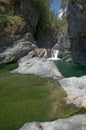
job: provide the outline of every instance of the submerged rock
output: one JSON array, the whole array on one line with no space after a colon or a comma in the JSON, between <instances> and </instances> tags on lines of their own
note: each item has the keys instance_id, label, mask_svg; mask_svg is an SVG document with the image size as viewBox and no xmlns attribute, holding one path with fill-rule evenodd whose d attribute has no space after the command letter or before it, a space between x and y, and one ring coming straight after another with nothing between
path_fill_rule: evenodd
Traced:
<instances>
[{"instance_id":1,"label":"submerged rock","mask_svg":"<svg viewBox=\"0 0 86 130\"><path fill-rule=\"evenodd\" d=\"M13 71L11 72L13 73L28 74L34 74L39 75L43 77L51 77L55 79L61 79L63 76L62 75L57 68L53 61L50 61L45 58L36 57L32 58L29 57L29 55L26 56L20 59L19 63L19 67Z\"/></svg>"},{"instance_id":2,"label":"submerged rock","mask_svg":"<svg viewBox=\"0 0 86 130\"><path fill-rule=\"evenodd\" d=\"M37 122L27 123L21 128L18 130L86 130L86 114L82 115L79 115L73 116L69 118L59 119L55 121L49 122L43 122L45 123L41 122L43 123Z\"/></svg>"},{"instance_id":3,"label":"submerged rock","mask_svg":"<svg viewBox=\"0 0 86 130\"><path fill-rule=\"evenodd\" d=\"M82 107L86 108L86 76L84 76L77 78L78 77L65 78L59 81L60 85L66 90L67 94L67 103L71 104L69 103L71 103L76 105L77 107L82 108Z\"/></svg>"}]
</instances>

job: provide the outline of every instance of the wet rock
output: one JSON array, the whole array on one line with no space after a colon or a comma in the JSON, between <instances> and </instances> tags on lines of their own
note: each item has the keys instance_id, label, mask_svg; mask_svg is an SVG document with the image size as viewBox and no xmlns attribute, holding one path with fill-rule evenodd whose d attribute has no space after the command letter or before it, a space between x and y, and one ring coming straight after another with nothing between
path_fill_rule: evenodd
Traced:
<instances>
[{"instance_id":1,"label":"wet rock","mask_svg":"<svg viewBox=\"0 0 86 130\"><path fill-rule=\"evenodd\" d=\"M0 54L0 63L2 64L3 63L7 63L11 62L16 61L27 54L29 52L38 46L36 46L36 45L28 41L23 41L18 43L17 43L12 46L7 48L6 50L1 53Z\"/></svg>"},{"instance_id":2,"label":"wet rock","mask_svg":"<svg viewBox=\"0 0 86 130\"><path fill-rule=\"evenodd\" d=\"M47 58L42 58L38 57L30 58L29 55L26 56L20 59L19 63L19 67L15 70L11 72L13 73L28 74L33 74L38 75L44 77L51 77L55 79L59 79L63 78L62 74L60 73L56 66L54 62L46 59Z\"/></svg>"},{"instance_id":3,"label":"wet rock","mask_svg":"<svg viewBox=\"0 0 86 130\"><path fill-rule=\"evenodd\" d=\"M78 77L65 78L59 81L60 85L64 88L67 93L67 97L66 100L68 104L73 104L80 108L83 108L81 107L86 108L86 76L81 76L83 77L80 77L76 78Z\"/></svg>"}]
</instances>

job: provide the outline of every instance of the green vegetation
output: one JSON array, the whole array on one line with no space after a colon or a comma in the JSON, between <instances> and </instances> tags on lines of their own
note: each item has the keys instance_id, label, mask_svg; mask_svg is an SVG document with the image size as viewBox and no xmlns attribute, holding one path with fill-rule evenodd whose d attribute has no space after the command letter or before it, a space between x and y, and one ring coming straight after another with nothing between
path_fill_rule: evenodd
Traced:
<instances>
[{"instance_id":1,"label":"green vegetation","mask_svg":"<svg viewBox=\"0 0 86 130\"><path fill-rule=\"evenodd\" d=\"M34 1L37 6L38 11L39 13L39 17L38 26L37 27L38 31L43 30L47 30L45 29L56 27L57 21L56 17L53 11L50 10L50 5L52 1L53 0L34 0Z\"/></svg>"},{"instance_id":2,"label":"green vegetation","mask_svg":"<svg viewBox=\"0 0 86 130\"><path fill-rule=\"evenodd\" d=\"M47 30L49 28L57 27L55 25L58 23L54 21L56 21L56 17L54 13L50 10L50 2L51 4L52 0L32 0L34 1L28 0L29 1L34 5L35 5L36 9L38 10L39 16L37 28L37 31L43 30ZM19 23L22 23L23 25L24 21L20 16L17 15L16 17L13 15L14 10L13 12L13 7L11 6L15 6L15 4L14 3L18 1L12 0L9 1L11 7L10 11L11 16L9 16L7 17L9 21L13 21L14 20L19 26ZM7 1L4 1L4 3L7 3ZM15 31L16 29L15 30L14 28L14 32L17 32ZM15 18L17 17L17 19ZM20 28L16 28L18 29Z\"/></svg>"},{"instance_id":3,"label":"green vegetation","mask_svg":"<svg viewBox=\"0 0 86 130\"><path fill-rule=\"evenodd\" d=\"M57 19L58 27L58 34L62 33L62 30L66 28L65 27L67 24L67 20L65 12L62 17L62 19Z\"/></svg>"},{"instance_id":4,"label":"green vegetation","mask_svg":"<svg viewBox=\"0 0 86 130\"><path fill-rule=\"evenodd\" d=\"M0 23L7 21L6 20L6 15L0 13Z\"/></svg>"},{"instance_id":5,"label":"green vegetation","mask_svg":"<svg viewBox=\"0 0 86 130\"><path fill-rule=\"evenodd\" d=\"M30 75L10 74L10 72L13 68L17 67L17 64L9 64L5 65L0 65L0 130L17 130L25 123L31 121L40 121L53 120L62 117L68 117L73 114L79 112L79 109L77 108L73 105L67 105L65 101L66 94L64 90L60 86L57 81L50 79L41 78L37 76L31 75Z\"/></svg>"},{"instance_id":6,"label":"green vegetation","mask_svg":"<svg viewBox=\"0 0 86 130\"><path fill-rule=\"evenodd\" d=\"M63 61L55 61L55 63L58 67L60 71L63 75L63 76L67 77L71 77L74 76L79 77L85 75L86 75L86 66L83 66L78 64L65 62Z\"/></svg>"},{"instance_id":7,"label":"green vegetation","mask_svg":"<svg viewBox=\"0 0 86 130\"><path fill-rule=\"evenodd\" d=\"M16 15L12 16L9 16L4 14L0 14L0 22L5 24L5 28L4 32L8 33L11 35L9 36L14 36L14 35L18 29L19 30L20 30L24 27L25 23L24 19L20 16Z\"/></svg>"},{"instance_id":8,"label":"green vegetation","mask_svg":"<svg viewBox=\"0 0 86 130\"><path fill-rule=\"evenodd\" d=\"M86 37L86 33L84 32L79 32L75 33L76 38L77 36L82 37Z\"/></svg>"}]
</instances>

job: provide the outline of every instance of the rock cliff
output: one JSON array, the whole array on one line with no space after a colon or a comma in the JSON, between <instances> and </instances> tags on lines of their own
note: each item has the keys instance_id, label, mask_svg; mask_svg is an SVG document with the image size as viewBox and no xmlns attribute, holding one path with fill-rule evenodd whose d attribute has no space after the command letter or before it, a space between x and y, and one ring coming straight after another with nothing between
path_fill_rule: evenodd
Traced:
<instances>
[{"instance_id":1,"label":"rock cliff","mask_svg":"<svg viewBox=\"0 0 86 130\"><path fill-rule=\"evenodd\" d=\"M68 3L67 6L67 24L66 22L65 26L62 31L58 38L58 42L60 45L61 46L60 53L62 53L61 57L63 54L63 59L67 61L71 61L76 62L81 64L86 65L86 2L84 3L77 0L76 1L72 2L74 1Z\"/></svg>"},{"instance_id":2,"label":"rock cliff","mask_svg":"<svg viewBox=\"0 0 86 130\"><path fill-rule=\"evenodd\" d=\"M18 60L20 58L25 55L34 48L37 47L34 38L33 33L34 35L35 30L38 20L38 14L35 5L34 5L30 2L27 0L24 1L16 0L15 1L16 2L12 3L14 1L9 0L3 0L5 1L0 0L0 7L1 11L3 11L4 11L4 17L7 16L6 19L6 21L0 22L0 54L0 63L6 63ZM23 27L19 27L22 26L19 24L23 21L22 20L21 18L22 17L24 19L25 23ZM2 8L3 6L3 10ZM21 16L20 18L20 14ZM18 17L15 17L16 16Z\"/></svg>"},{"instance_id":3,"label":"rock cliff","mask_svg":"<svg viewBox=\"0 0 86 130\"><path fill-rule=\"evenodd\" d=\"M35 1L28 0L22 1L24 0L0 0L0 63L6 63L14 61L16 61L27 54L28 53L35 48L40 47L47 47L47 43L49 43L48 46L48 48L51 48L56 42L56 37L53 31L53 34L52 32L53 29L49 29L52 31L50 31L46 30L44 33L41 28L40 31L37 31L37 27L39 26L40 14L39 9L38 11L37 3L35 3ZM45 32L47 36L45 38ZM47 34L47 31L49 32ZM45 41L45 45L44 43ZM49 38L46 38L47 37ZM41 39L43 40L40 40Z\"/></svg>"}]
</instances>

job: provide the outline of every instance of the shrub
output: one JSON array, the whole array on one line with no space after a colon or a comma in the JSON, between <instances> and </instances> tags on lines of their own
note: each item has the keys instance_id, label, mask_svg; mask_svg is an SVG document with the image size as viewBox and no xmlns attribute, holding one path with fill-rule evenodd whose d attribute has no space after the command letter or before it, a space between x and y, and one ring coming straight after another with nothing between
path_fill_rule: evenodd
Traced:
<instances>
[{"instance_id":1,"label":"shrub","mask_svg":"<svg viewBox=\"0 0 86 130\"><path fill-rule=\"evenodd\" d=\"M5 32L10 34L10 36L14 36L17 30L20 30L24 27L25 23L24 19L20 16L16 15L12 16L1 14L0 15L0 22L4 23L5 25L5 31L4 29Z\"/></svg>"},{"instance_id":2,"label":"shrub","mask_svg":"<svg viewBox=\"0 0 86 130\"><path fill-rule=\"evenodd\" d=\"M50 2L51 4L52 0L35 0L31 1L33 0L27 0L30 2L35 5L36 8L39 14L39 17L37 27L37 31L38 31L42 30L40 31L47 30L49 28L51 28L55 26L56 24L56 17L52 11L50 9ZM25 23L24 19L20 16L16 15L15 17L11 11L10 14L11 12L11 16L2 15L0 19L0 21L3 21L1 22L5 21L6 28L5 31L10 33L12 37L15 33L16 33L17 29L21 29L25 24ZM14 6L16 5L12 3L16 1L12 0L10 0L10 6L11 6L15 5Z\"/></svg>"}]
</instances>

